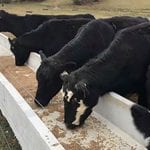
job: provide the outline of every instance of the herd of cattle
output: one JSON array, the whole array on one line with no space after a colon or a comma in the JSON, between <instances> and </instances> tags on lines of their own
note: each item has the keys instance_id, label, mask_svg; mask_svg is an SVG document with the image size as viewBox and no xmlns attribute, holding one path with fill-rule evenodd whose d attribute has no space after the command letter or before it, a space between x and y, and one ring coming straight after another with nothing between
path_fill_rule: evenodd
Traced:
<instances>
[{"instance_id":1,"label":"herd of cattle","mask_svg":"<svg viewBox=\"0 0 150 150\"><path fill-rule=\"evenodd\" d=\"M11 46L11 50L15 56L15 62L17 66L22 66L27 60L31 52L36 52L40 54L42 62L36 73L36 77L38 82L38 86L35 99L35 103L46 106L52 98L54 96L61 90L64 102L64 120L67 127L71 129L82 125L87 118L91 113L94 106L97 104L99 97L108 92L113 91L123 96L128 94L137 93L138 97L138 105L134 105L131 109L132 115L134 119L134 123L137 129L144 136L145 140L150 138L150 68L150 21L146 18L140 17L120 16L102 19L95 19L91 14L67 15L30 15L20 16L8 13L1 9L0 14L0 31L5 31L13 33L16 37L14 40L9 39ZM150 141L148 147L150 150Z\"/></svg>"}]
</instances>

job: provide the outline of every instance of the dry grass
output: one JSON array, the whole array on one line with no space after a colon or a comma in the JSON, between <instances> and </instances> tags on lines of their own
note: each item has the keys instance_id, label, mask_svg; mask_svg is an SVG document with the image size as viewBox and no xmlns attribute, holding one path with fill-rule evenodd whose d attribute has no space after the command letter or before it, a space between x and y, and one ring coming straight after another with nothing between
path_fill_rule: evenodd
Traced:
<instances>
[{"instance_id":1,"label":"dry grass","mask_svg":"<svg viewBox=\"0 0 150 150\"><path fill-rule=\"evenodd\" d=\"M47 0L43 2L29 2L17 3L5 4L4 7L0 6L1 8L13 13L21 14L21 15L25 14L29 12L40 14L70 14L85 13L89 13L93 14L96 18L103 17L107 17L117 15L125 15L140 16L144 16L149 17L150 15L150 1L148 0L142 0L144 1L138 0L101 0L98 2L91 4L83 6L77 6L72 4L72 0Z\"/></svg>"}]
</instances>

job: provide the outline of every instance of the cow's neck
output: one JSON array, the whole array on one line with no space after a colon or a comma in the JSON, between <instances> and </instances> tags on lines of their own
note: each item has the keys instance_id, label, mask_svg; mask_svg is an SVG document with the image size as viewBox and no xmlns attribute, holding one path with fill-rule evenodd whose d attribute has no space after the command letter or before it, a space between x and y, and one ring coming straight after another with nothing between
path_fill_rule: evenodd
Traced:
<instances>
[{"instance_id":1,"label":"cow's neck","mask_svg":"<svg viewBox=\"0 0 150 150\"><path fill-rule=\"evenodd\" d=\"M88 59L92 57L91 55L90 48L89 48L88 52L87 50L89 46L84 44L85 43L79 43L78 41L78 44L74 43L73 44L71 43L68 44L61 49L61 51L60 51L54 55L54 58L58 60L60 60L61 64L66 64L68 62L75 62L76 64L76 68L78 68L82 66Z\"/></svg>"},{"instance_id":2,"label":"cow's neck","mask_svg":"<svg viewBox=\"0 0 150 150\"><path fill-rule=\"evenodd\" d=\"M15 36L19 36L24 33L23 31L25 30L24 21L24 16L10 15L6 15L8 16L5 16L6 21L7 19L8 25L8 32L10 32L14 34Z\"/></svg>"},{"instance_id":3,"label":"cow's neck","mask_svg":"<svg viewBox=\"0 0 150 150\"><path fill-rule=\"evenodd\" d=\"M94 59L87 63L83 66L77 70L73 72L74 76L77 76L79 81L82 80L86 80L92 86L98 88L96 89L100 89L100 94L103 94L111 90L112 90L113 86L112 86L115 80L123 70L123 68L127 61L126 54L120 49L113 47L115 49L108 49L106 50L95 59ZM121 61L116 61L118 60L123 60ZM119 81L119 78L118 79Z\"/></svg>"}]
</instances>

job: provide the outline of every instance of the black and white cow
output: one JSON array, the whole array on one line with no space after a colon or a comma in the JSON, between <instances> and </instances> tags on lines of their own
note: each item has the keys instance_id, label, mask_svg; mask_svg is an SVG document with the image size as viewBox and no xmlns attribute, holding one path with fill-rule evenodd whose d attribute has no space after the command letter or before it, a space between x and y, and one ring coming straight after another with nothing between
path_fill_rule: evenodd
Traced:
<instances>
[{"instance_id":1,"label":"black and white cow","mask_svg":"<svg viewBox=\"0 0 150 150\"><path fill-rule=\"evenodd\" d=\"M80 27L85 24L91 21L91 19L78 18L76 19L52 19L47 21L42 24L37 28L29 32L28 32L17 38L12 40L9 39L11 47L10 48L13 53L15 56L15 64L18 66L24 65L24 64L27 60L30 54L30 52L34 52L38 53L40 49L41 50L42 50L46 56L50 56L54 54L59 51L62 47L72 39L73 39L77 32Z\"/></svg>"},{"instance_id":2,"label":"black and white cow","mask_svg":"<svg viewBox=\"0 0 150 150\"><path fill-rule=\"evenodd\" d=\"M121 25L123 29L124 28L132 25L141 23L142 21L145 22L145 19L136 17L130 17L124 16L122 17L117 17L117 20L114 16L114 19L113 24L108 22L109 18L108 20L107 18L105 23L105 19L100 20L102 19L92 21L84 26L78 33L75 38L66 45L55 55L51 57L43 59L42 63L37 72L38 88L36 94L36 100L44 106L47 105L51 98L61 89L62 83L59 77L59 74L63 72L64 70L68 71L72 71L82 66L88 60L104 50L110 43L112 41L116 31L118 31L117 28L121 29ZM76 66L74 67L70 67L69 64L74 64L71 62L75 62ZM113 18L110 18L112 22ZM120 26L119 24L120 21Z\"/></svg>"},{"instance_id":3,"label":"black and white cow","mask_svg":"<svg viewBox=\"0 0 150 150\"><path fill-rule=\"evenodd\" d=\"M91 113L93 108L98 102L98 98L108 92L113 91L123 96L129 93L139 93L139 104L147 106L147 102L145 98L146 93L145 86L145 76L148 66L150 62L150 22L142 23L138 25L124 29L117 33L117 34L107 49L100 54L95 58L91 60L83 66L70 74L64 73L61 77L64 82L63 87L65 111L65 122L68 128L74 128L83 124L86 119Z\"/></svg>"},{"instance_id":4,"label":"black and white cow","mask_svg":"<svg viewBox=\"0 0 150 150\"><path fill-rule=\"evenodd\" d=\"M32 14L28 14L24 16L19 16L15 14L11 14L3 10L0 10L0 32L10 32L14 34L17 37L36 28L41 24L46 21L50 19L67 19L80 18L84 18L95 19L93 15L89 14L85 14L69 15L44 15Z\"/></svg>"}]
</instances>

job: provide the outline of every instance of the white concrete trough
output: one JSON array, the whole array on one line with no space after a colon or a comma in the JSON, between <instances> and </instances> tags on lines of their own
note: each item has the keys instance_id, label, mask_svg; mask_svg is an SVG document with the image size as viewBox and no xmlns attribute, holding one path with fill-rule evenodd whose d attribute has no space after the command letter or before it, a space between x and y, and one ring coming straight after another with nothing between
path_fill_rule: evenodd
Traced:
<instances>
[{"instance_id":1,"label":"white concrete trough","mask_svg":"<svg viewBox=\"0 0 150 150\"><path fill-rule=\"evenodd\" d=\"M14 132L23 150L64 150L64 149L59 143L52 133L50 132L39 118L33 111L30 106L29 106L18 92L2 74L0 72L0 108L4 116L5 116Z\"/></svg>"},{"instance_id":2,"label":"white concrete trough","mask_svg":"<svg viewBox=\"0 0 150 150\"><path fill-rule=\"evenodd\" d=\"M126 99L114 93L110 93L100 98L98 105L95 108L92 116L101 122L98 127L87 132L88 136L86 134L84 141L83 136L80 140L82 145L84 150L89 149L83 144L87 144L89 140L94 139L97 134L98 130L104 134L105 141L103 141L105 146L100 148L101 150L105 150L109 149L113 150L134 150L132 149L139 150L144 150L147 143L147 138L145 141L141 133L140 134L134 126L130 110L131 106L135 104ZM61 150L66 149L60 144L63 141L67 140L67 138L62 138L57 139L48 128L46 124L43 123L37 115L26 102L25 100L12 85L1 73L0 75L0 108L3 114L6 118L10 124L23 150ZM27 63L27 65L36 71L41 62L40 58L38 54L31 53L30 57ZM0 45L5 48L0 47L0 51L3 50L3 53L0 52L0 56L4 56L5 50L8 51L9 47L7 43L8 41L6 37L0 34ZM78 133L72 133L65 128L62 124L60 125L57 121L57 125L62 127L65 131L66 135L71 138L79 138ZM100 129L101 126L106 127L111 134L106 135L105 131ZM114 140L113 146L109 146L109 142L113 139ZM6 54L11 55L10 51ZM53 114L58 115L55 111ZM51 120L52 123L55 120ZM114 139L117 139L116 142ZM75 149L78 150L78 148Z\"/></svg>"},{"instance_id":3,"label":"white concrete trough","mask_svg":"<svg viewBox=\"0 0 150 150\"><path fill-rule=\"evenodd\" d=\"M10 49L10 45L8 39L8 37L3 34L0 33L0 49L4 49L0 51L0 55L3 56L8 56L12 54L9 49Z\"/></svg>"}]
</instances>

